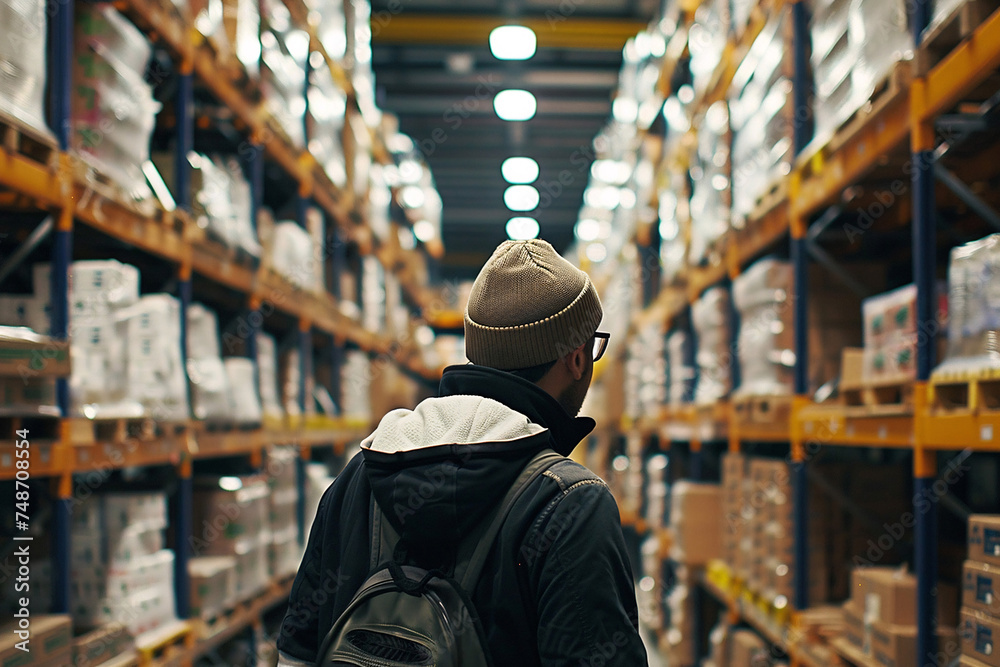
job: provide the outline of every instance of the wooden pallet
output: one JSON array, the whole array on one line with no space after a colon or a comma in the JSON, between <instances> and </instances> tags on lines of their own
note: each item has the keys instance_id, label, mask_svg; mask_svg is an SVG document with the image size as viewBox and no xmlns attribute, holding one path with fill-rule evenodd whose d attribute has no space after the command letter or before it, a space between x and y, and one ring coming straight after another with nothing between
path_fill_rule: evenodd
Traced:
<instances>
[{"instance_id":1,"label":"wooden pallet","mask_svg":"<svg viewBox=\"0 0 1000 667\"><path fill-rule=\"evenodd\" d=\"M94 198L115 204L146 218L164 221L168 219L173 220L175 216L164 216L161 208L156 203L154 196L147 199L138 199L125 187L78 156L72 160L72 171L75 182L84 186L86 189L77 207L82 208L92 203Z\"/></svg>"},{"instance_id":2,"label":"wooden pallet","mask_svg":"<svg viewBox=\"0 0 1000 667\"><path fill-rule=\"evenodd\" d=\"M789 179L782 177L770 185L767 189L756 198L754 207L747 221L761 219L768 213L784 202L788 200L788 189Z\"/></svg>"},{"instance_id":3,"label":"wooden pallet","mask_svg":"<svg viewBox=\"0 0 1000 667\"><path fill-rule=\"evenodd\" d=\"M57 416L37 415L29 416L0 416L0 443L11 443L22 438L16 434L20 431L27 430L29 443L56 442L60 436L60 420Z\"/></svg>"},{"instance_id":4,"label":"wooden pallet","mask_svg":"<svg viewBox=\"0 0 1000 667\"><path fill-rule=\"evenodd\" d=\"M864 104L839 126L826 146L826 150L830 152L836 152L867 125L870 118L876 115L900 96L908 93L913 77L913 64L909 61L900 61L895 64L890 72L876 87L868 101Z\"/></svg>"},{"instance_id":5,"label":"wooden pallet","mask_svg":"<svg viewBox=\"0 0 1000 667\"><path fill-rule=\"evenodd\" d=\"M0 112L0 137L4 149L8 152L22 156L32 161L52 169L56 167L59 160L59 152L58 143L52 135L33 127L10 115Z\"/></svg>"},{"instance_id":6,"label":"wooden pallet","mask_svg":"<svg viewBox=\"0 0 1000 667\"><path fill-rule=\"evenodd\" d=\"M95 419L75 418L69 420L70 438L74 444L83 445L101 443L122 444L132 441L151 441L167 437L178 437L188 429L187 422L162 422L146 417L142 418Z\"/></svg>"},{"instance_id":7,"label":"wooden pallet","mask_svg":"<svg viewBox=\"0 0 1000 667\"><path fill-rule=\"evenodd\" d=\"M185 651L193 646L195 639L191 624L185 621L173 621L160 628L144 633L136 638L136 648L140 657L140 664L145 665L156 663L158 665L171 664L171 659L180 657Z\"/></svg>"},{"instance_id":8,"label":"wooden pallet","mask_svg":"<svg viewBox=\"0 0 1000 667\"><path fill-rule=\"evenodd\" d=\"M953 412L992 413L1000 411L1000 369L985 369L981 371L958 373L936 373L930 380L929 393L929 403L933 411L946 413Z\"/></svg>"},{"instance_id":9,"label":"wooden pallet","mask_svg":"<svg viewBox=\"0 0 1000 667\"><path fill-rule=\"evenodd\" d=\"M738 423L760 425L774 425L779 424L786 425L790 422L792 409L793 395L770 395L768 396L744 396L733 399L734 417Z\"/></svg>"},{"instance_id":10,"label":"wooden pallet","mask_svg":"<svg viewBox=\"0 0 1000 667\"><path fill-rule=\"evenodd\" d=\"M858 385L840 386L841 400L849 412L864 416L880 416L911 413L913 409L914 387L912 378L902 378L874 381L864 381Z\"/></svg>"},{"instance_id":11,"label":"wooden pallet","mask_svg":"<svg viewBox=\"0 0 1000 667\"><path fill-rule=\"evenodd\" d=\"M1000 7L998 0L966 0L954 8L951 13L922 37L921 44L915 55L914 62L915 73L919 76L924 76L928 73L963 42L970 37L978 26L995 11Z\"/></svg>"}]
</instances>

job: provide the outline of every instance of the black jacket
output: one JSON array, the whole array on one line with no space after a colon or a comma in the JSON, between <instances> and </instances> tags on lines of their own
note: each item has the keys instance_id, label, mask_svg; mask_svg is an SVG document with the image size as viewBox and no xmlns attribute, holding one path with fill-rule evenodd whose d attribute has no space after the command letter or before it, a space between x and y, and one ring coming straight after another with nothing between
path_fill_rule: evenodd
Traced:
<instances>
[{"instance_id":1,"label":"black jacket","mask_svg":"<svg viewBox=\"0 0 1000 667\"><path fill-rule=\"evenodd\" d=\"M536 386L510 374L483 367L469 365L446 368L440 387L441 397L424 401L414 410L389 413L322 498L277 643L284 665L312 664L324 636L369 574L370 502L372 492L385 516L403 536L409 560L425 567L450 567L456 546L502 498L531 456L547 446L566 456L595 426L590 418L571 418L555 400ZM638 632L636 600L616 503L604 483L584 467L567 459L557 463L528 487L501 530L472 598L484 627L495 666L614 665L637 667L648 664Z\"/></svg>"}]
</instances>

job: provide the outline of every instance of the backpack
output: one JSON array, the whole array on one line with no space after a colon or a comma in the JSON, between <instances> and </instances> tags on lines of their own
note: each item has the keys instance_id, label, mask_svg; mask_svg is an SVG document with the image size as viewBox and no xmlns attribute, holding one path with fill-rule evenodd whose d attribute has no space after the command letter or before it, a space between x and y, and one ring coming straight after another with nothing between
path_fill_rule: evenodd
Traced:
<instances>
[{"instance_id":1,"label":"backpack","mask_svg":"<svg viewBox=\"0 0 1000 667\"><path fill-rule=\"evenodd\" d=\"M362 585L326 636L319 653L318 667L408 667L424 665L439 667L488 667L492 665L484 633L470 599L493 543L513 505L531 482L556 462L566 459L547 448L534 456L511 486L485 530L476 530L459 545L454 577L448 577L440 571L398 564L396 549L400 537L373 501L371 566L374 571ZM387 563L381 562L381 553L394 554Z\"/></svg>"}]
</instances>

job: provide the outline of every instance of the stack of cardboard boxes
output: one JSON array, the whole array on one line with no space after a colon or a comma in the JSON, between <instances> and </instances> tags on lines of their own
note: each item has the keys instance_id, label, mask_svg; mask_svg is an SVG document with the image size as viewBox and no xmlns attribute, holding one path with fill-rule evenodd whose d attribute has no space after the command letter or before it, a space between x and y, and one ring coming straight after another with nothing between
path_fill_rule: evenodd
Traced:
<instances>
[{"instance_id":1,"label":"stack of cardboard boxes","mask_svg":"<svg viewBox=\"0 0 1000 667\"><path fill-rule=\"evenodd\" d=\"M15 667L34 665L42 666L59 665L82 665L86 666L91 663L72 662L72 630L70 617L65 615L45 615L30 617L30 636L18 636L19 626L17 621L4 623L0 628L0 665ZM20 643L29 640L24 644Z\"/></svg>"},{"instance_id":2,"label":"stack of cardboard boxes","mask_svg":"<svg viewBox=\"0 0 1000 667\"><path fill-rule=\"evenodd\" d=\"M902 569L872 566L853 570L851 574L851 597L844 605L844 626L847 639L865 654L879 664L890 665L920 665L917 654L917 584L914 576ZM958 604L956 587L940 584L937 589L938 639L940 647L955 646L957 635L955 631Z\"/></svg>"},{"instance_id":3,"label":"stack of cardboard boxes","mask_svg":"<svg viewBox=\"0 0 1000 667\"><path fill-rule=\"evenodd\" d=\"M1000 515L972 515L969 520L968 559L963 566L961 621L960 628L962 658L960 663L965 667L1000 667L1000 564Z\"/></svg>"},{"instance_id":4,"label":"stack of cardboard boxes","mask_svg":"<svg viewBox=\"0 0 1000 667\"><path fill-rule=\"evenodd\" d=\"M696 644L700 639L697 635L696 615L698 611L695 601L698 585L695 568L682 565L675 568L675 580L666 598L666 604L669 621L669 627L663 638L661 649L668 665L691 666L695 664Z\"/></svg>"},{"instance_id":5,"label":"stack of cardboard boxes","mask_svg":"<svg viewBox=\"0 0 1000 667\"><path fill-rule=\"evenodd\" d=\"M134 636L159 628L175 617L174 568L174 552L164 548L164 531L167 526L166 496L162 493L110 493L92 497L75 509L72 526L71 576L74 625L78 628L95 628L110 623L121 623Z\"/></svg>"},{"instance_id":6,"label":"stack of cardboard boxes","mask_svg":"<svg viewBox=\"0 0 1000 667\"><path fill-rule=\"evenodd\" d=\"M708 290L692 305L691 312L692 323L696 333L697 349L695 360L698 371L695 392L695 404L710 405L727 396L732 388L731 364L734 362L731 347L732 316L729 290L723 287L715 287Z\"/></svg>"},{"instance_id":7,"label":"stack of cardboard boxes","mask_svg":"<svg viewBox=\"0 0 1000 667\"><path fill-rule=\"evenodd\" d=\"M265 477L209 477L196 479L193 507L194 551L191 567L193 597L198 598L203 591L198 588L213 576L232 581L231 589L228 585L205 591L222 597L201 603L201 607L214 607L244 600L255 595L267 587L270 581L269 568L269 551L272 540L270 527L269 488ZM233 560L207 562L198 560L204 556L229 558Z\"/></svg>"},{"instance_id":8,"label":"stack of cardboard boxes","mask_svg":"<svg viewBox=\"0 0 1000 667\"><path fill-rule=\"evenodd\" d=\"M690 566L703 566L711 560L721 557L723 552L723 537L721 531L705 528L717 525L722 512L723 491L721 485L681 481L673 484L671 491L670 516L670 525L673 535L670 557L674 562Z\"/></svg>"},{"instance_id":9,"label":"stack of cardboard boxes","mask_svg":"<svg viewBox=\"0 0 1000 667\"><path fill-rule=\"evenodd\" d=\"M864 349L862 365L862 379L867 384L897 384L911 382L915 379L915 364L917 343L919 336L916 314L916 286L911 284L864 300L862 306L864 325ZM942 285L938 290L937 319L942 330L947 319L947 297Z\"/></svg>"},{"instance_id":10,"label":"stack of cardboard boxes","mask_svg":"<svg viewBox=\"0 0 1000 667\"><path fill-rule=\"evenodd\" d=\"M271 531L271 544L269 548L271 575L280 578L296 573L301 559L302 551L298 541L298 530L297 509L299 494L297 479L296 461L298 454L294 448L276 447L268 451L269 495L269 504Z\"/></svg>"}]
</instances>

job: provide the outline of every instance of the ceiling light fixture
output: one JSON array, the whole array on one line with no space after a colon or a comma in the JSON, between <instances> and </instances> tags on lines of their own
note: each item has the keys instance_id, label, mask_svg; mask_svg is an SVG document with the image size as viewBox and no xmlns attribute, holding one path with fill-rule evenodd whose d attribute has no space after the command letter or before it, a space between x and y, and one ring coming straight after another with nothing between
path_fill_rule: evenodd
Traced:
<instances>
[{"instance_id":1,"label":"ceiling light fixture","mask_svg":"<svg viewBox=\"0 0 1000 667\"><path fill-rule=\"evenodd\" d=\"M527 157L509 157L502 163L501 170L504 179L511 184L529 184L537 180L539 173L539 168L538 164L534 159Z\"/></svg>"},{"instance_id":2,"label":"ceiling light fixture","mask_svg":"<svg viewBox=\"0 0 1000 667\"><path fill-rule=\"evenodd\" d=\"M507 188L504 194L504 201L507 207L513 211L530 211L535 209L538 205L540 197L537 189L530 185L514 185Z\"/></svg>"},{"instance_id":3,"label":"ceiling light fixture","mask_svg":"<svg viewBox=\"0 0 1000 667\"><path fill-rule=\"evenodd\" d=\"M511 218L507 223L506 230L508 237L512 240L528 240L537 238L540 230L538 222L534 218L528 217L520 216Z\"/></svg>"},{"instance_id":4,"label":"ceiling light fixture","mask_svg":"<svg viewBox=\"0 0 1000 667\"><path fill-rule=\"evenodd\" d=\"M535 98L529 91L517 89L510 89L499 92L494 99L494 109L500 119L507 121L524 121L533 118L537 109L537 103Z\"/></svg>"},{"instance_id":5,"label":"ceiling light fixture","mask_svg":"<svg viewBox=\"0 0 1000 667\"><path fill-rule=\"evenodd\" d=\"M490 34L489 39L490 49L496 59L503 60L528 60L535 54L537 44L536 35L530 28L514 25L496 27Z\"/></svg>"}]
</instances>

